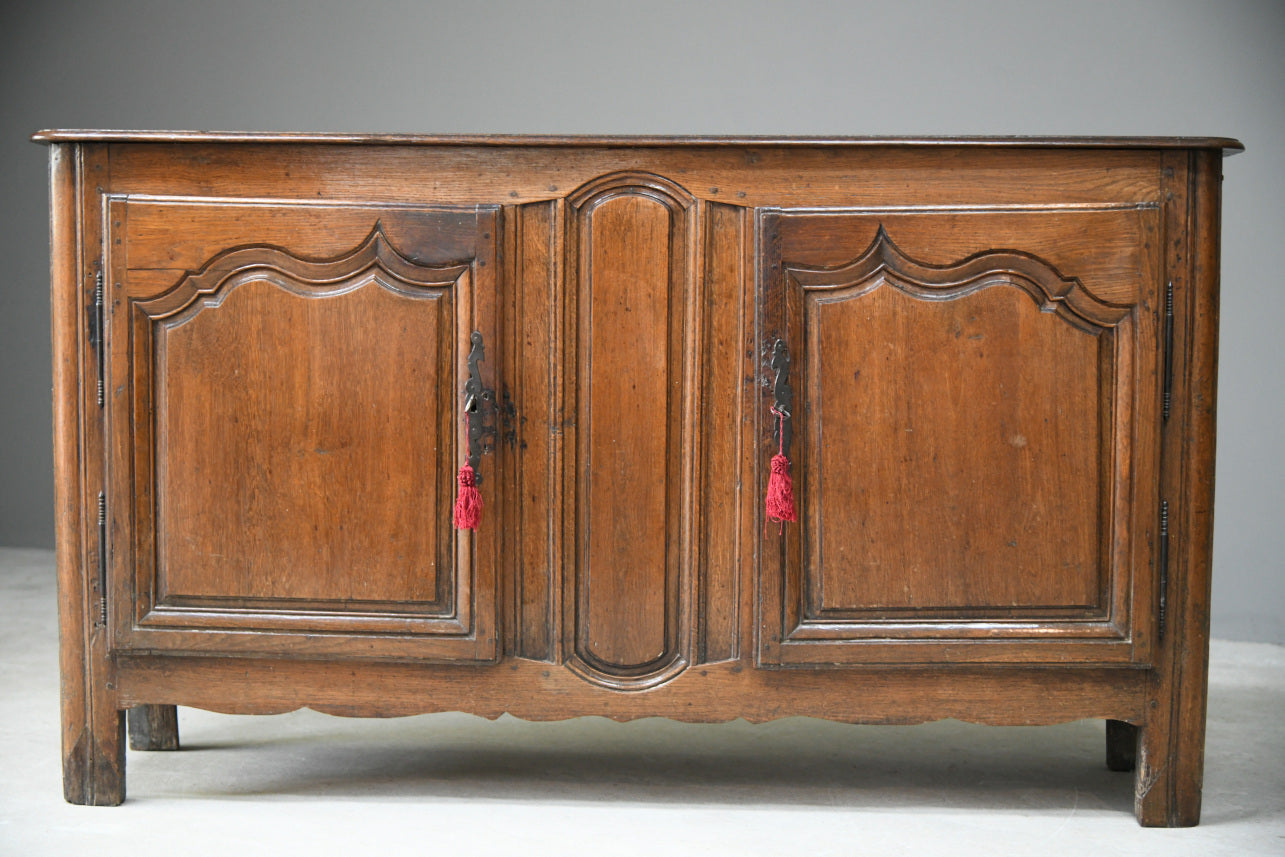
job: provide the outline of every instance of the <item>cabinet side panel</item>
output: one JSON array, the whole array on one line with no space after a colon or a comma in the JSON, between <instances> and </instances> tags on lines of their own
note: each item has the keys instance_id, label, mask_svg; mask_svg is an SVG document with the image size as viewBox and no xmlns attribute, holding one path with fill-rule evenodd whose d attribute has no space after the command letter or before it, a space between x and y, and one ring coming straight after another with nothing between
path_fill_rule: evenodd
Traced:
<instances>
[{"instance_id":1,"label":"cabinet side panel","mask_svg":"<svg viewBox=\"0 0 1285 857\"><path fill-rule=\"evenodd\" d=\"M80 263L77 208L76 146L58 144L50 149L50 229L53 377L53 424L58 595L58 620L60 640L62 749L65 798L72 803L88 803L92 792L88 768L88 686L86 673L88 592L84 573L80 425Z\"/></svg>"},{"instance_id":2,"label":"cabinet side panel","mask_svg":"<svg viewBox=\"0 0 1285 857\"><path fill-rule=\"evenodd\" d=\"M1215 152L1194 152L1194 255L1191 261L1193 286L1189 300L1190 326L1190 367L1184 407L1187 411L1185 478L1182 515L1178 522L1183 535L1175 569L1183 597L1175 604L1175 638L1185 641L1178 654L1177 671L1180 677L1175 712L1179 726L1172 763L1175 795L1172 819L1175 824L1195 824L1200 817L1203 780L1208 679L1209 630L1213 521L1220 279L1221 195L1221 155Z\"/></svg>"},{"instance_id":3,"label":"cabinet side panel","mask_svg":"<svg viewBox=\"0 0 1285 857\"><path fill-rule=\"evenodd\" d=\"M1162 490L1169 502L1170 520L1167 591L1163 592L1165 630L1151 681L1147 716L1141 732L1134 809L1140 823L1147 826L1188 826L1198 824L1201 812L1208 684L1209 608L1210 599L1218 325L1221 164L1217 153L1168 153L1165 160L1165 266L1175 297L1172 409L1164 428Z\"/></svg>"}]
</instances>

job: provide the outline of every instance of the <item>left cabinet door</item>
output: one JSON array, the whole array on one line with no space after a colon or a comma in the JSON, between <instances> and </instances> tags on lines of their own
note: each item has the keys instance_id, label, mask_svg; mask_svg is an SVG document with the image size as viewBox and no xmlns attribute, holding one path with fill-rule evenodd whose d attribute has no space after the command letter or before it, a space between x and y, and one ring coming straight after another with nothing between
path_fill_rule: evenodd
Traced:
<instances>
[{"instance_id":1,"label":"left cabinet door","mask_svg":"<svg viewBox=\"0 0 1285 857\"><path fill-rule=\"evenodd\" d=\"M498 508L496 457L486 448L476 467L487 504L479 530L456 531L451 521L457 470L467 454L463 395L473 332L481 333L486 357L478 364L485 387L494 387L497 355L497 209L119 197L106 200L106 400L109 615L114 649L223 654L487 661L497 657L496 580Z\"/></svg>"}]
</instances>

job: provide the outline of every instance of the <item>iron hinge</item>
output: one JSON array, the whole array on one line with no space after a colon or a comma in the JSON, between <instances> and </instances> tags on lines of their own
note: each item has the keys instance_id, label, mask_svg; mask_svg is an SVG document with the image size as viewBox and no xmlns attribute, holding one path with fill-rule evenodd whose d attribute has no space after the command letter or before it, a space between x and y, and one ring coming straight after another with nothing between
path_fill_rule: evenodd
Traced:
<instances>
[{"instance_id":1,"label":"iron hinge","mask_svg":"<svg viewBox=\"0 0 1285 857\"><path fill-rule=\"evenodd\" d=\"M1167 595L1169 571L1169 505L1167 500L1162 500L1160 510L1158 572L1158 584L1159 592L1157 618L1157 630L1159 641L1163 642L1165 634L1167 613Z\"/></svg>"},{"instance_id":2,"label":"iron hinge","mask_svg":"<svg viewBox=\"0 0 1285 857\"><path fill-rule=\"evenodd\" d=\"M1166 289L1164 329L1164 364L1162 414L1165 421L1170 417L1173 377L1174 327L1174 292L1173 281L1168 281Z\"/></svg>"},{"instance_id":3,"label":"iron hinge","mask_svg":"<svg viewBox=\"0 0 1285 857\"><path fill-rule=\"evenodd\" d=\"M95 285L92 300L87 307L87 330L89 344L95 355L97 380L96 400L99 407L103 407L105 402L104 385L104 350L103 343L104 321L104 289L102 268L100 263L95 273Z\"/></svg>"},{"instance_id":4,"label":"iron hinge","mask_svg":"<svg viewBox=\"0 0 1285 857\"><path fill-rule=\"evenodd\" d=\"M107 597L106 593L107 581L107 521L105 492L99 491L97 499L98 553L97 562L98 611L97 626L105 626L107 621Z\"/></svg>"}]
</instances>

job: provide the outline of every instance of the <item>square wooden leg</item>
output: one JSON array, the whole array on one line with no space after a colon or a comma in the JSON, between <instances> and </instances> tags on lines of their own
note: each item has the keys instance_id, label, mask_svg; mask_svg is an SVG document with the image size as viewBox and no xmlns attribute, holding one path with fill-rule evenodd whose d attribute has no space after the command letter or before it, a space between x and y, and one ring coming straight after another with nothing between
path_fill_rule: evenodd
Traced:
<instances>
[{"instance_id":1,"label":"square wooden leg","mask_svg":"<svg viewBox=\"0 0 1285 857\"><path fill-rule=\"evenodd\" d=\"M156 704L136 706L128 710L129 749L153 751L179 749L177 714L177 706Z\"/></svg>"},{"instance_id":2,"label":"square wooden leg","mask_svg":"<svg viewBox=\"0 0 1285 857\"><path fill-rule=\"evenodd\" d=\"M1134 771L1136 765L1138 728L1124 721L1106 720L1106 763L1109 770L1120 772Z\"/></svg>"}]
</instances>

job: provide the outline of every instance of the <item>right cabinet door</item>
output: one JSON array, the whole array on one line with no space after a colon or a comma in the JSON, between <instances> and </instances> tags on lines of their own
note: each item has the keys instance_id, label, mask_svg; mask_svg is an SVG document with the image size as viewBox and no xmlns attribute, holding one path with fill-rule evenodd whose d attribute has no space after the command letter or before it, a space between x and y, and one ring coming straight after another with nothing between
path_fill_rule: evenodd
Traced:
<instances>
[{"instance_id":1,"label":"right cabinet door","mask_svg":"<svg viewBox=\"0 0 1285 857\"><path fill-rule=\"evenodd\" d=\"M762 498L781 422L772 412L777 368L792 392L786 431L799 523L759 522L758 659L764 666L897 663L1147 663L1150 657L1160 503L1157 490L1165 301L1158 260L1159 220L1155 208L760 212L757 328L764 381L756 415L760 445L754 475ZM774 350L789 352L789 368L770 367Z\"/></svg>"}]
</instances>

